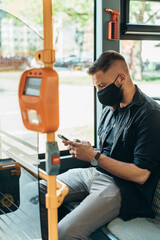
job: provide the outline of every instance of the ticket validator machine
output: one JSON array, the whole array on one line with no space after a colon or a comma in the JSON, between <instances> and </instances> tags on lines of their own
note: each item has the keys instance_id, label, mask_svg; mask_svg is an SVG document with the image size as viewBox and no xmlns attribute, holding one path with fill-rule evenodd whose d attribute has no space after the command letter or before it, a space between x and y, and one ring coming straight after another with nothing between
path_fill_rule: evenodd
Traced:
<instances>
[{"instance_id":1,"label":"ticket validator machine","mask_svg":"<svg viewBox=\"0 0 160 240\"><path fill-rule=\"evenodd\" d=\"M46 151L46 172L39 170L39 176L43 179L47 181L46 207L48 210L48 232L49 240L58 240L58 217L57 210L63 201L68 192L68 187L63 183L57 180L56 181L56 176L59 172L60 166L60 154L58 148L57 142L55 140L55 131L57 131L59 124L59 92L58 87L59 83L57 71L53 70L53 64L55 61L55 53L53 49L52 26L52 0L43 0L43 14L44 36L44 50L41 50L35 53L35 59L44 63L44 68L36 68L25 71L22 75L20 80L19 87L19 101L22 119L25 127L29 130L47 134Z\"/></svg>"},{"instance_id":2,"label":"ticket validator machine","mask_svg":"<svg viewBox=\"0 0 160 240\"><path fill-rule=\"evenodd\" d=\"M22 119L24 124L27 129L34 131L45 133L55 132L58 128L59 124L59 107L58 84L58 74L53 69L49 68L37 68L31 69L26 71L22 74L19 86L19 101L22 115Z\"/></svg>"}]
</instances>

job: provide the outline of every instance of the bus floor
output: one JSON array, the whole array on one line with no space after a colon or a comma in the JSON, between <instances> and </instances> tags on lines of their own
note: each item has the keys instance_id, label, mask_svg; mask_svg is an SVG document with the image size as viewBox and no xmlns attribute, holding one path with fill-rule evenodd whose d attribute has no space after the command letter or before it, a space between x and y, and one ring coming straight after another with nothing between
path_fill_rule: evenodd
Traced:
<instances>
[{"instance_id":1,"label":"bus floor","mask_svg":"<svg viewBox=\"0 0 160 240\"><path fill-rule=\"evenodd\" d=\"M19 204L15 204L14 198L12 201L7 196L4 200L5 206L2 211L2 206L0 206L1 213L0 216L0 239L5 240L11 239L14 240L20 239L24 240L35 239L41 239L41 232L40 221L39 208L38 193L39 195L38 186L38 181L32 175L22 168L21 169L21 175L19 179L20 198L20 202ZM15 207L15 209L16 210L12 211L11 206L12 203ZM6 209L6 214L5 211L5 207Z\"/></svg>"}]
</instances>

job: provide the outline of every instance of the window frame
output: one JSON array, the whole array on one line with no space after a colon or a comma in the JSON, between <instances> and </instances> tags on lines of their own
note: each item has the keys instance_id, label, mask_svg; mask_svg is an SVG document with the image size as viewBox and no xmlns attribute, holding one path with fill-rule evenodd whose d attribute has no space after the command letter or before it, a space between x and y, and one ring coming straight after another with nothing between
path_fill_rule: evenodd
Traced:
<instances>
[{"instance_id":1,"label":"window frame","mask_svg":"<svg viewBox=\"0 0 160 240\"><path fill-rule=\"evenodd\" d=\"M159 40L160 38L160 25L142 24L133 24L129 23L129 8L130 0L121 0L121 12L120 16L121 20L120 29L120 36L121 40ZM158 2L160 3L160 1L158 0L141 0L143 1Z\"/></svg>"}]
</instances>

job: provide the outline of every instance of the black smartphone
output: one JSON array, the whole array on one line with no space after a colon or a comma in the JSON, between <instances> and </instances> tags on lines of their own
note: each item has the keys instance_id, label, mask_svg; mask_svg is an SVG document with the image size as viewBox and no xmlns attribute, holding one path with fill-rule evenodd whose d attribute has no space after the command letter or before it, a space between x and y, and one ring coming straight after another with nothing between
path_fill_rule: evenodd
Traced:
<instances>
[{"instance_id":1,"label":"black smartphone","mask_svg":"<svg viewBox=\"0 0 160 240\"><path fill-rule=\"evenodd\" d=\"M69 139L64 136L60 134L57 134L57 135L60 139L70 141Z\"/></svg>"}]
</instances>

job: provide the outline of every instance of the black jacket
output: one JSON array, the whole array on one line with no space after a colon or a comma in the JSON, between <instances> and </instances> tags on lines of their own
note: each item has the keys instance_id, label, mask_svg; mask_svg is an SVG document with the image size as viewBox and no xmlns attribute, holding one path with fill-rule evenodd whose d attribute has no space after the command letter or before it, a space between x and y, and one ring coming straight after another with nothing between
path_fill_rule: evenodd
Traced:
<instances>
[{"instance_id":1,"label":"black jacket","mask_svg":"<svg viewBox=\"0 0 160 240\"><path fill-rule=\"evenodd\" d=\"M152 172L149 178L143 185L122 179L107 172L106 173L112 176L119 187L121 191L122 198L122 202L120 211L120 215L125 221L135 217L154 217L154 213L151 205L153 196L158 179L160 176L160 106L151 98L147 96L136 86L136 91L131 104L121 110L120 118L116 124L113 144L110 153L111 158L128 163L133 163L140 168L147 169ZM100 122L98 133L100 141L99 146L100 151L105 155L105 149L104 145L111 127L111 120L113 117L113 111L109 107L105 107L103 110Z\"/></svg>"}]
</instances>

